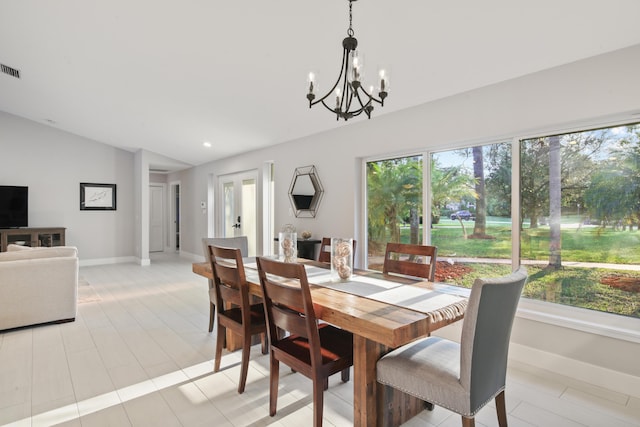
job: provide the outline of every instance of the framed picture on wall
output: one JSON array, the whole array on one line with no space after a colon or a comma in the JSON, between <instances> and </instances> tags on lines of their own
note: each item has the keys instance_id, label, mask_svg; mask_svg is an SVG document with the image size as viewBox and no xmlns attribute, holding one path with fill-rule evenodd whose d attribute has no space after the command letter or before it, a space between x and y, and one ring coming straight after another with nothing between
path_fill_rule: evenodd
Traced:
<instances>
[{"instance_id":1,"label":"framed picture on wall","mask_svg":"<svg viewBox=\"0 0 640 427\"><path fill-rule=\"evenodd\" d=\"M80 210L116 210L116 184L80 183Z\"/></svg>"}]
</instances>

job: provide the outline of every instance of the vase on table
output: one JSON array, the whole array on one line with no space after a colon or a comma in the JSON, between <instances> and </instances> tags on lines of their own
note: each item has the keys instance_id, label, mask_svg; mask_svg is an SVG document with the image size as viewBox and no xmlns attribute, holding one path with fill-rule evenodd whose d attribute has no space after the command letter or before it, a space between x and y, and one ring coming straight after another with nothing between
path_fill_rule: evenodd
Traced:
<instances>
[{"instance_id":1,"label":"vase on table","mask_svg":"<svg viewBox=\"0 0 640 427\"><path fill-rule=\"evenodd\" d=\"M296 262L297 256L297 232L279 232L279 260L283 262Z\"/></svg>"},{"instance_id":2,"label":"vase on table","mask_svg":"<svg viewBox=\"0 0 640 427\"><path fill-rule=\"evenodd\" d=\"M352 264L353 262L353 239L349 238L331 238L331 275L332 281L347 281L351 279L353 268Z\"/></svg>"}]
</instances>

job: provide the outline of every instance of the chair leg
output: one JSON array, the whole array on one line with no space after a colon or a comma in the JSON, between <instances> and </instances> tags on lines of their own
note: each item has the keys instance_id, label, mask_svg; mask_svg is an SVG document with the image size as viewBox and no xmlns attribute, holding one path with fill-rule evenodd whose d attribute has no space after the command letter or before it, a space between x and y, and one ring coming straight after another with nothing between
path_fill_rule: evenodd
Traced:
<instances>
[{"instance_id":1,"label":"chair leg","mask_svg":"<svg viewBox=\"0 0 640 427\"><path fill-rule=\"evenodd\" d=\"M268 353L268 339L267 334L263 333L261 335L260 333L261 341L261 351L263 355L269 354Z\"/></svg>"},{"instance_id":2,"label":"chair leg","mask_svg":"<svg viewBox=\"0 0 640 427\"><path fill-rule=\"evenodd\" d=\"M343 383L345 383L349 381L350 377L350 368L347 368L341 371L341 379Z\"/></svg>"},{"instance_id":3,"label":"chair leg","mask_svg":"<svg viewBox=\"0 0 640 427\"><path fill-rule=\"evenodd\" d=\"M247 377L251 343L252 336L249 332L245 330L243 336L243 343L241 361L241 370L240 379L238 387L238 393L243 393L244 391Z\"/></svg>"},{"instance_id":4,"label":"chair leg","mask_svg":"<svg viewBox=\"0 0 640 427\"><path fill-rule=\"evenodd\" d=\"M279 375L279 361L271 353L270 358L270 416L275 416L277 408L278 387Z\"/></svg>"},{"instance_id":5,"label":"chair leg","mask_svg":"<svg viewBox=\"0 0 640 427\"><path fill-rule=\"evenodd\" d=\"M212 303L210 303L210 311L209 328L209 332L212 332L213 330L215 314L215 305Z\"/></svg>"},{"instance_id":6,"label":"chair leg","mask_svg":"<svg viewBox=\"0 0 640 427\"><path fill-rule=\"evenodd\" d=\"M314 378L313 385L313 399L314 427L321 427L323 419L323 396L325 388L325 384L328 384L328 379Z\"/></svg>"},{"instance_id":7,"label":"chair leg","mask_svg":"<svg viewBox=\"0 0 640 427\"><path fill-rule=\"evenodd\" d=\"M218 372L220 368L222 350L225 345L226 328L218 322L218 326L217 331L215 357L214 368L214 372Z\"/></svg>"},{"instance_id":8,"label":"chair leg","mask_svg":"<svg viewBox=\"0 0 640 427\"><path fill-rule=\"evenodd\" d=\"M500 427L507 427L507 419L506 412L505 395L503 389L495 398L495 403L497 412L498 422Z\"/></svg>"},{"instance_id":9,"label":"chair leg","mask_svg":"<svg viewBox=\"0 0 640 427\"><path fill-rule=\"evenodd\" d=\"M462 416L462 426L465 427L475 427L475 422L474 418L469 418Z\"/></svg>"}]
</instances>

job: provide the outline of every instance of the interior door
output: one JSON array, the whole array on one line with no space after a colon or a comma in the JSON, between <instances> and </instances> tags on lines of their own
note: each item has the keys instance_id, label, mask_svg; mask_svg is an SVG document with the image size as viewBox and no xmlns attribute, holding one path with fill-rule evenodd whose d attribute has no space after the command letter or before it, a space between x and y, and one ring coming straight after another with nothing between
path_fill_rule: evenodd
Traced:
<instances>
[{"instance_id":1,"label":"interior door","mask_svg":"<svg viewBox=\"0 0 640 427\"><path fill-rule=\"evenodd\" d=\"M149 192L150 201L149 206L150 209L149 214L150 215L149 222L149 252L160 252L164 250L164 187L161 185L150 185Z\"/></svg>"},{"instance_id":2,"label":"interior door","mask_svg":"<svg viewBox=\"0 0 640 427\"><path fill-rule=\"evenodd\" d=\"M227 175L219 177L219 193L222 201L218 205L220 210L218 214L219 223L218 224L219 235L223 237L232 237L246 235L248 239L248 244L249 256L255 256L256 252L258 235L257 228L258 224L257 197L257 171L251 171Z\"/></svg>"}]
</instances>

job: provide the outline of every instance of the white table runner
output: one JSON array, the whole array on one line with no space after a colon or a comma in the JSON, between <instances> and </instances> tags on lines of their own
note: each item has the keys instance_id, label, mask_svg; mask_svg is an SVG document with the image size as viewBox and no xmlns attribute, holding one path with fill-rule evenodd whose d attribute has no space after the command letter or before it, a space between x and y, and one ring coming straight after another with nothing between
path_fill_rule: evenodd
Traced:
<instances>
[{"instance_id":1,"label":"white table runner","mask_svg":"<svg viewBox=\"0 0 640 427\"><path fill-rule=\"evenodd\" d=\"M316 266L305 265L308 280L310 284L324 287L356 295L420 312L429 313L440 308L459 303L468 297L468 290L445 286L438 286L438 289L431 289L404 283L400 283L375 277L355 275L348 281L332 281L330 270ZM244 265L249 269L245 272L249 281L259 282L256 263L249 262Z\"/></svg>"}]
</instances>

